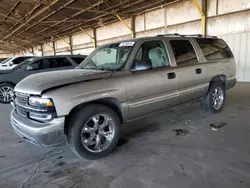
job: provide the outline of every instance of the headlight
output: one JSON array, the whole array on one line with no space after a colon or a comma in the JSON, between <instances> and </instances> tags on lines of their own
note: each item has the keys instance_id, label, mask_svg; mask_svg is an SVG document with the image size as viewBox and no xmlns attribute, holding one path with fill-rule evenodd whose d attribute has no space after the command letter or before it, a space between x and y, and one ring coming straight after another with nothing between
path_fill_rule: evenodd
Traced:
<instances>
[{"instance_id":1,"label":"headlight","mask_svg":"<svg viewBox=\"0 0 250 188\"><path fill-rule=\"evenodd\" d=\"M51 99L47 99L36 97L30 97L29 100L29 105L36 107L46 108L50 107L54 107L53 101Z\"/></svg>"}]
</instances>

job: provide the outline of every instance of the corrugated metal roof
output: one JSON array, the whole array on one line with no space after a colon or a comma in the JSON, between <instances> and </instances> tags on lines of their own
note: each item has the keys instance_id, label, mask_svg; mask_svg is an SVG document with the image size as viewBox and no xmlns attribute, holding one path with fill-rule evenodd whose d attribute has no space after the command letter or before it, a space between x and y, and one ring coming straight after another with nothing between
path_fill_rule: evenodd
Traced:
<instances>
[{"instance_id":1,"label":"corrugated metal roof","mask_svg":"<svg viewBox=\"0 0 250 188\"><path fill-rule=\"evenodd\" d=\"M127 18L133 15L137 15L154 8L167 6L170 3L179 0L101 0L2 0L0 3L0 39L1 43L0 50L2 49L14 52L43 42L51 39L52 35L54 37L62 36L66 34L70 34L79 30L80 26L84 29L98 27L118 20L115 14L119 14L123 18Z\"/></svg>"}]
</instances>

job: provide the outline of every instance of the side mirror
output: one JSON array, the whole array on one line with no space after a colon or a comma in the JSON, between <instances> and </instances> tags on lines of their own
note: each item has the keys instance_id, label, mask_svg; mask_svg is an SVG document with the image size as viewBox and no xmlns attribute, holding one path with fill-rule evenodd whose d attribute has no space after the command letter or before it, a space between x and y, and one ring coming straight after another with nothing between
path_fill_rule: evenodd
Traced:
<instances>
[{"instance_id":1,"label":"side mirror","mask_svg":"<svg viewBox=\"0 0 250 188\"><path fill-rule=\"evenodd\" d=\"M10 62L9 66L12 66L13 64L13 62Z\"/></svg>"},{"instance_id":2,"label":"side mirror","mask_svg":"<svg viewBox=\"0 0 250 188\"><path fill-rule=\"evenodd\" d=\"M28 70L33 70L33 67L29 65L28 67L27 65L27 70L30 71Z\"/></svg>"},{"instance_id":3,"label":"side mirror","mask_svg":"<svg viewBox=\"0 0 250 188\"><path fill-rule=\"evenodd\" d=\"M150 60L137 60L134 65L132 69L133 72L138 71L142 71L152 69L152 64Z\"/></svg>"}]
</instances>

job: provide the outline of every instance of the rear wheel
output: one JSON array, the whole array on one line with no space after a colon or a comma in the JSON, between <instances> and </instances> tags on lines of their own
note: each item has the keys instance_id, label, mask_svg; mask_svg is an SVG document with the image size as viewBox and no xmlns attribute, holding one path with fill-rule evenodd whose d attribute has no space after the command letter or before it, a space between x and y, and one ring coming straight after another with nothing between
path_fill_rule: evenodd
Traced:
<instances>
[{"instance_id":1,"label":"rear wheel","mask_svg":"<svg viewBox=\"0 0 250 188\"><path fill-rule=\"evenodd\" d=\"M223 108L225 103L226 97L226 93L224 85L222 83L218 82L219 83L213 83L211 84L208 92L207 95L204 100L204 104L206 111L210 112L216 114L214 113L219 113Z\"/></svg>"},{"instance_id":2,"label":"rear wheel","mask_svg":"<svg viewBox=\"0 0 250 188\"><path fill-rule=\"evenodd\" d=\"M7 104L11 102L13 97L14 89L14 85L6 83L2 83L4 84L0 84L0 103Z\"/></svg>"},{"instance_id":3,"label":"rear wheel","mask_svg":"<svg viewBox=\"0 0 250 188\"><path fill-rule=\"evenodd\" d=\"M118 116L116 112L109 108L102 105L94 104L85 107L78 111L74 113L70 119L69 123L69 127L67 136L67 140L72 150L78 155L83 158L92 160L96 159L101 158L108 155L116 146L120 136L120 121Z\"/></svg>"}]
</instances>

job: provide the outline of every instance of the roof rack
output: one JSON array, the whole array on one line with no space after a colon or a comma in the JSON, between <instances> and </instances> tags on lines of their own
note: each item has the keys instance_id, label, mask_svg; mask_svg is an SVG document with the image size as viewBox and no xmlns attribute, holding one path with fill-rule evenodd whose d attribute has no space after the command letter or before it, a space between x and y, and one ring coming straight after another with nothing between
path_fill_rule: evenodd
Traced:
<instances>
[{"instance_id":1,"label":"roof rack","mask_svg":"<svg viewBox=\"0 0 250 188\"><path fill-rule=\"evenodd\" d=\"M217 36L206 36L199 34L192 34L188 35L181 35L179 36L186 37L192 37L203 38L201 37L206 38L217 38Z\"/></svg>"},{"instance_id":2,"label":"roof rack","mask_svg":"<svg viewBox=\"0 0 250 188\"><path fill-rule=\"evenodd\" d=\"M181 36L177 33L172 33L168 34L160 34L155 36L159 36L158 37L160 36L162 37L169 36Z\"/></svg>"},{"instance_id":3,"label":"roof rack","mask_svg":"<svg viewBox=\"0 0 250 188\"><path fill-rule=\"evenodd\" d=\"M217 38L217 36L205 36L200 34L196 34L184 35L186 34L182 35L181 35L177 33L172 33L168 34L165 34L155 35L159 37L159 36L164 37L172 37L170 36L175 37L177 36L182 37L189 37L204 38Z\"/></svg>"}]
</instances>

